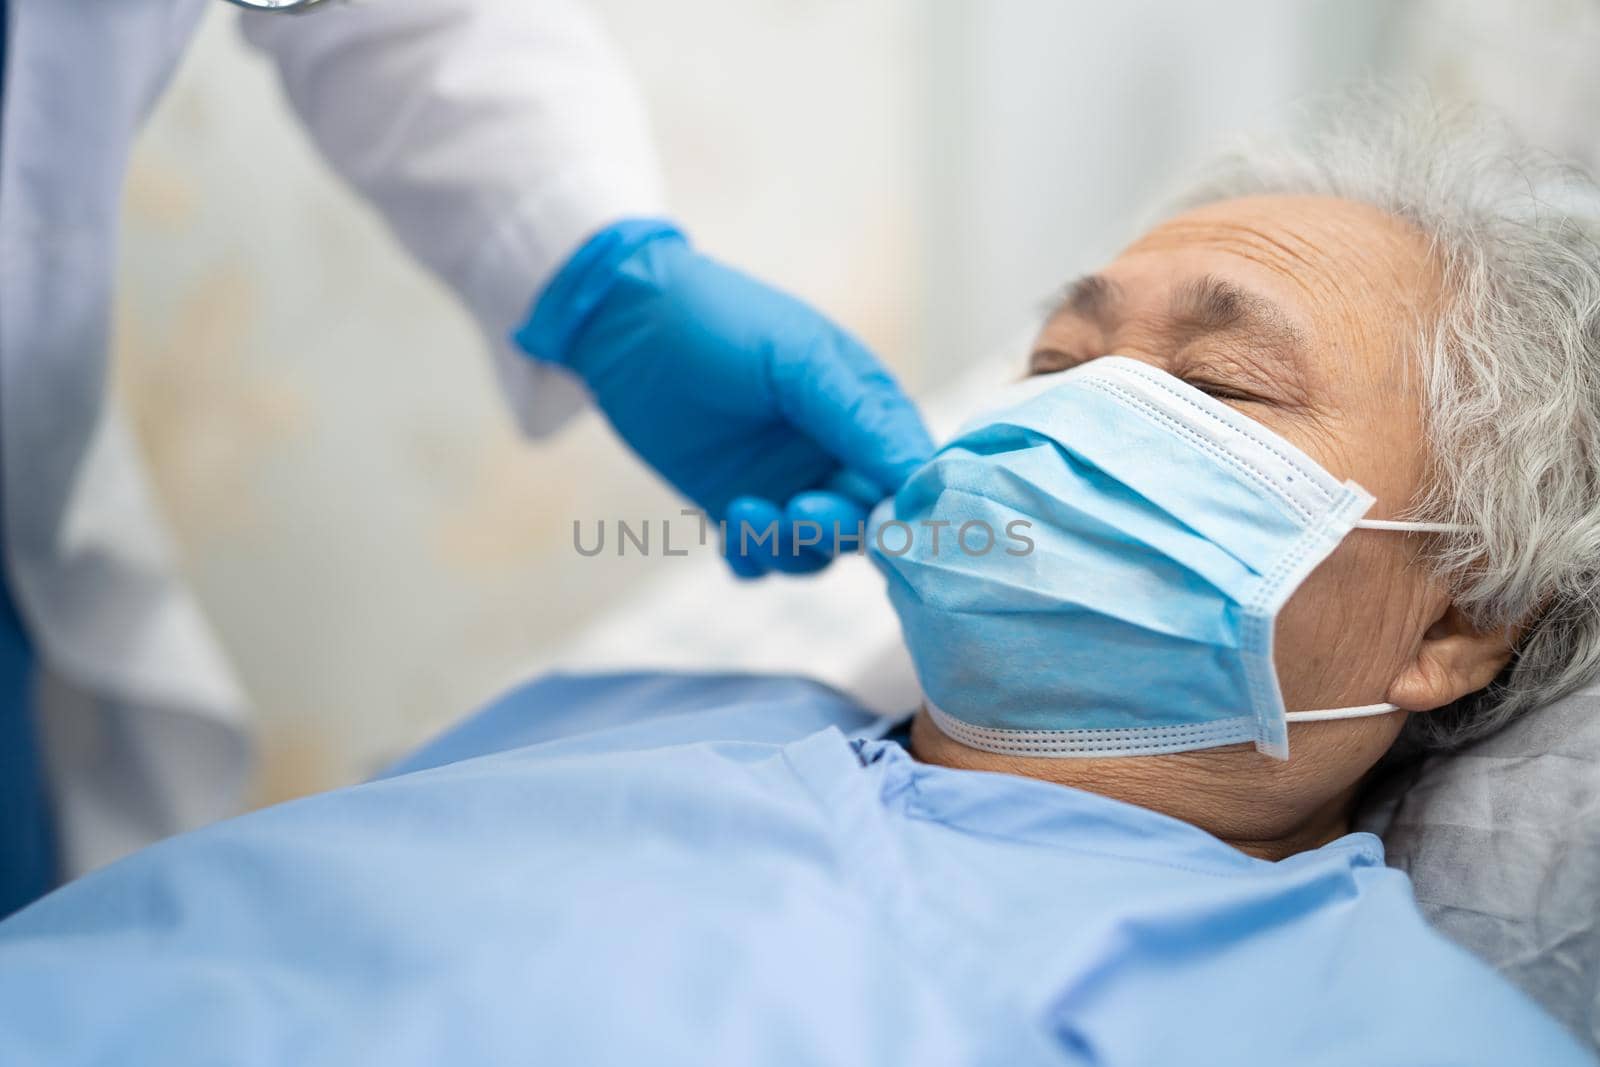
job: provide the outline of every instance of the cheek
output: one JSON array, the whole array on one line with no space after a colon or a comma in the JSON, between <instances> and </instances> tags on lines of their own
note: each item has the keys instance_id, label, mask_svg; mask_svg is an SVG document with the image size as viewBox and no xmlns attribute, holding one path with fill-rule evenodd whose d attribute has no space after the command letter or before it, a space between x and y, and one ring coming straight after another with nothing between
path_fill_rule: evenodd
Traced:
<instances>
[{"instance_id":1,"label":"cheek","mask_svg":"<svg viewBox=\"0 0 1600 1067\"><path fill-rule=\"evenodd\" d=\"M1400 536L1368 531L1354 531L1298 588L1280 613L1275 633L1275 662L1288 711L1380 702L1420 638L1423 624L1419 607L1425 597L1426 581L1420 568L1408 566L1411 551Z\"/></svg>"}]
</instances>

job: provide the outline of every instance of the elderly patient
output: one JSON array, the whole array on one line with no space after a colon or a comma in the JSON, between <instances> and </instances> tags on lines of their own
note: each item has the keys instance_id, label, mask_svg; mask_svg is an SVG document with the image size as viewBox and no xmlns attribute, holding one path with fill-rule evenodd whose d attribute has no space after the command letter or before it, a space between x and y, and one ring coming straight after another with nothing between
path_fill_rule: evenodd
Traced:
<instances>
[{"instance_id":1,"label":"elderly patient","mask_svg":"<svg viewBox=\"0 0 1600 1067\"><path fill-rule=\"evenodd\" d=\"M1028 550L950 554L917 542L877 551L929 700L907 724L878 721L837 693L794 679L649 675L550 679L512 693L377 782L265 811L158 846L60 891L0 926L0 1063L1415 1063L1586 1063L1568 1036L1499 978L1428 929L1376 838L1349 829L1361 783L1403 734L1436 746L1485 732L1576 685L1600 651L1594 583L1600 538L1600 253L1586 229L1540 192L1553 173L1485 128L1415 114L1240 157L1066 298L1041 331L1020 395L974 420L876 516L877 532L992 519Z\"/></svg>"},{"instance_id":2,"label":"elderly patient","mask_svg":"<svg viewBox=\"0 0 1600 1067\"><path fill-rule=\"evenodd\" d=\"M978 722L1020 721L1013 745L925 707L912 726L912 751L928 763L1040 777L1167 813L1257 856L1276 860L1343 836L1362 778L1407 729L1421 742L1446 745L1490 732L1521 712L1564 694L1595 672L1600 639L1600 251L1588 229L1535 198L1514 159L1477 155L1455 160L1435 129L1399 127L1418 138L1410 143L1326 139L1309 155L1241 159L1097 273L1074 283L1036 340L1031 375L1094 374L1106 353L1156 368L1278 435L1318 465L1376 497L1365 517L1293 591L1276 620L1274 662L1286 709L1350 709L1291 730L1293 758L1281 761L1239 744L1153 757L1029 758L1048 726L1086 726L1083 689L1108 683L1121 692L1094 697L1130 707L1118 726L1181 721L1186 704L1222 702L1195 692L1218 649L1182 615L1186 584L1215 582L1204 563L1154 539L1168 535L1146 517L1107 515L1104 481L1197 526L1224 502L1168 499L1187 480L1169 457L1119 460L1114 453L1153 443L1126 419L1103 457L1092 446L1111 437L1097 411L1071 406L990 421L1009 426L1054 418L1091 442L1064 441L1065 467L1100 466L1054 505L1072 510L1060 534L1075 541L1037 564L1031 601L1016 603L979 587L996 567L980 564L976 582L913 551L886 561L928 694L940 683L976 707ZM990 492L985 473L1027 478L1031 495L1055 489L1032 461L1045 428L999 448L1024 462L967 463L936 483L937 493ZM988 516L994 510L1048 524L1041 508L995 496L987 510L944 501L906 505L916 485L901 493L900 518ZM1064 564L1100 571L1132 558L1156 593L1117 578L1104 608ZM974 686L947 676L987 653ZM1037 642L1041 616L1065 616L1052 641ZM1135 614L1151 598L1166 610L1154 621ZM1240 692L1236 703L1211 711L1246 711L1251 694ZM1179 577L1150 569L1177 560ZM1173 408L1206 403L1178 395Z\"/></svg>"}]
</instances>

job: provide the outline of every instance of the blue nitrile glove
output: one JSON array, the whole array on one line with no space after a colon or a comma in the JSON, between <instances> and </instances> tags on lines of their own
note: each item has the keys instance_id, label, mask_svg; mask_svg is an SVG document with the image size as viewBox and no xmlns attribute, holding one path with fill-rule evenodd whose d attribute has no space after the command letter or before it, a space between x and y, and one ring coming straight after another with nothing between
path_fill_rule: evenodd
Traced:
<instances>
[{"instance_id":1,"label":"blue nitrile glove","mask_svg":"<svg viewBox=\"0 0 1600 1067\"><path fill-rule=\"evenodd\" d=\"M617 222L588 241L549 283L515 340L531 356L568 367L580 376L619 435L640 456L715 521L728 520L727 559L737 574L752 577L774 570L800 574L823 568L833 555L836 527L846 553L873 503L892 493L933 450L917 411L890 375L861 344L810 307L696 252L672 224L654 219ZM778 538L759 543L739 535L741 521L758 534L777 522ZM821 524L821 544L806 545L816 530L799 522Z\"/></svg>"}]
</instances>

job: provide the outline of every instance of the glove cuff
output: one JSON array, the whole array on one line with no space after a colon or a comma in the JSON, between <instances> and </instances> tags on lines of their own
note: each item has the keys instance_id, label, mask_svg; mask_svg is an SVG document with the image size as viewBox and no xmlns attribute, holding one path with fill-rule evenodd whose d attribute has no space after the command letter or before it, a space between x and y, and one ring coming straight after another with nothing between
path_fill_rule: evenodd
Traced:
<instances>
[{"instance_id":1,"label":"glove cuff","mask_svg":"<svg viewBox=\"0 0 1600 1067\"><path fill-rule=\"evenodd\" d=\"M512 334L513 342L534 359L568 366L574 341L615 284L620 266L644 245L665 238L687 240L679 227L665 219L630 219L617 222L597 232L564 264L537 297L527 321Z\"/></svg>"}]
</instances>

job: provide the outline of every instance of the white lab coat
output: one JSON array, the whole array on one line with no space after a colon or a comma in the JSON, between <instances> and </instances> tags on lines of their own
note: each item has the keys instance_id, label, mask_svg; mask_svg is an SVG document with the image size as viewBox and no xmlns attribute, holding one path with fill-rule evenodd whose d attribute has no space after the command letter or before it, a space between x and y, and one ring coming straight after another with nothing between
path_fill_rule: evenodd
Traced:
<instances>
[{"instance_id":1,"label":"white lab coat","mask_svg":"<svg viewBox=\"0 0 1600 1067\"><path fill-rule=\"evenodd\" d=\"M0 139L0 403L8 575L45 669L45 736L70 870L81 871L164 835L225 815L238 803L249 755L245 703L193 597L175 577L174 557L128 435L104 393L121 186L130 146L204 15L224 16L219 0L10 0L11 27ZM655 162L632 86L589 15L569 0L377 0L303 15L241 14L246 36L277 63L289 99L331 165L379 207L405 246L459 292L483 328L515 413L530 432L551 427L582 398L577 384L516 354L505 339L546 279L585 236L617 217L660 212Z\"/></svg>"}]
</instances>

